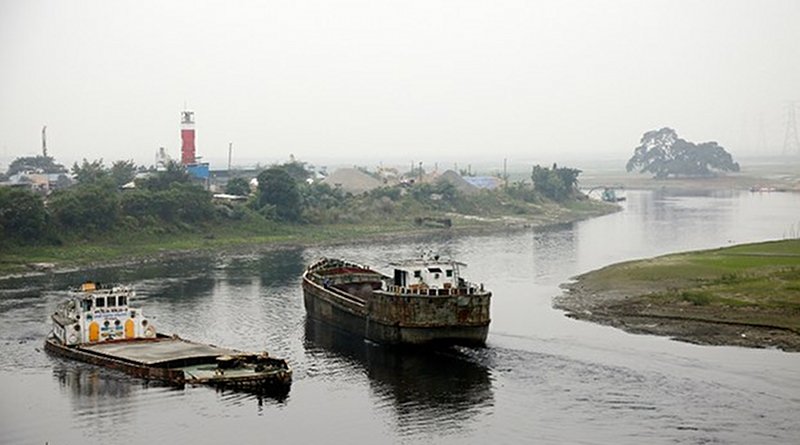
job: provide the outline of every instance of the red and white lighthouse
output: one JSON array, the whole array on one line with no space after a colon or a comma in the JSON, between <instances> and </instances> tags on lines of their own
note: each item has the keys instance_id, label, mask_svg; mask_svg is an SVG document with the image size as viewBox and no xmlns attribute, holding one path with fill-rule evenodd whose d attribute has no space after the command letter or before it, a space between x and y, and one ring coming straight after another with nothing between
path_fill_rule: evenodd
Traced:
<instances>
[{"instance_id":1,"label":"red and white lighthouse","mask_svg":"<svg viewBox=\"0 0 800 445\"><path fill-rule=\"evenodd\" d=\"M193 111L185 110L181 112L181 136L182 142L181 157L181 161L183 165L195 164L196 162L194 115Z\"/></svg>"}]
</instances>

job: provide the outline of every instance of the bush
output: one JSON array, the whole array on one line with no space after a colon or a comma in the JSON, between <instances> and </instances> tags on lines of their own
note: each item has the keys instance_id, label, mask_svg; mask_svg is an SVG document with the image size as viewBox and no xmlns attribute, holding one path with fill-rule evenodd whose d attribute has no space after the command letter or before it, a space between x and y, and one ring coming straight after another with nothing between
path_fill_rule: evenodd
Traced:
<instances>
[{"instance_id":1,"label":"bush","mask_svg":"<svg viewBox=\"0 0 800 445\"><path fill-rule=\"evenodd\" d=\"M258 174L258 189L259 193L257 202L257 206L262 209L266 207L272 207L266 210L266 214L274 215L279 220L294 222L299 220L302 212L302 197L294 180L287 171L280 167L272 167Z\"/></svg>"},{"instance_id":2,"label":"bush","mask_svg":"<svg viewBox=\"0 0 800 445\"><path fill-rule=\"evenodd\" d=\"M63 230L85 235L108 230L117 224L120 216L120 201L118 193L113 185L104 181L100 181L76 186L69 189L54 192L49 202L49 207L54 223Z\"/></svg>"},{"instance_id":3,"label":"bush","mask_svg":"<svg viewBox=\"0 0 800 445\"><path fill-rule=\"evenodd\" d=\"M4 241L29 244L34 242L45 232L47 215L42 198L29 190L14 188L0 187L0 232L3 236L0 240L0 246Z\"/></svg>"}]
</instances>

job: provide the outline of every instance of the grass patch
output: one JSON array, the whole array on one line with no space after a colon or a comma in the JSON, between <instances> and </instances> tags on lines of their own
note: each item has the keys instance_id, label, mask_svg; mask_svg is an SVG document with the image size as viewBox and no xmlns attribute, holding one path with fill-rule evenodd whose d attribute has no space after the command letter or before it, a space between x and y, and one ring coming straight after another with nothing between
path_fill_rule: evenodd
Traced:
<instances>
[{"instance_id":1,"label":"grass patch","mask_svg":"<svg viewBox=\"0 0 800 445\"><path fill-rule=\"evenodd\" d=\"M676 254L650 259L617 264L584 275L579 278L582 285L594 292L613 292L627 295L629 304L644 313L710 320L760 324L800 330L800 240L786 240L745 245L713 250Z\"/></svg>"},{"instance_id":2,"label":"grass patch","mask_svg":"<svg viewBox=\"0 0 800 445\"><path fill-rule=\"evenodd\" d=\"M710 304L714 296L706 292L694 291L684 291L680 292L680 296L681 300L688 302L692 304L700 306L704 306Z\"/></svg>"}]
</instances>

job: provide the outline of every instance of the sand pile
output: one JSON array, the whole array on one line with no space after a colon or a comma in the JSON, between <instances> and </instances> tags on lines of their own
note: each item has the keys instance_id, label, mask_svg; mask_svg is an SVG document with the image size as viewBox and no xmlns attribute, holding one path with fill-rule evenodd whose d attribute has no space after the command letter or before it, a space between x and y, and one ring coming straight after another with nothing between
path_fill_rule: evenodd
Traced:
<instances>
[{"instance_id":1,"label":"sand pile","mask_svg":"<svg viewBox=\"0 0 800 445\"><path fill-rule=\"evenodd\" d=\"M355 194L359 194L379 187L383 184L379 180L355 168L340 168L323 180L322 182L332 187L340 187L343 191Z\"/></svg>"},{"instance_id":2,"label":"sand pile","mask_svg":"<svg viewBox=\"0 0 800 445\"><path fill-rule=\"evenodd\" d=\"M452 170L448 170L441 174L438 180L441 181L445 181L451 184L460 192L467 195L471 195L475 194L479 192L478 188L470 184L459 175L459 174Z\"/></svg>"}]
</instances>

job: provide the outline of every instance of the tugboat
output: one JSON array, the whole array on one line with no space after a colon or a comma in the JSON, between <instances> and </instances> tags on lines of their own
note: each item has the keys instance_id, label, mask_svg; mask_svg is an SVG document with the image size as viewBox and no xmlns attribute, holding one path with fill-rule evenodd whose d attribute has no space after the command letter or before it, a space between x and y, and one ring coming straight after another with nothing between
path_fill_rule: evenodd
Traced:
<instances>
[{"instance_id":1,"label":"tugboat","mask_svg":"<svg viewBox=\"0 0 800 445\"><path fill-rule=\"evenodd\" d=\"M192 342L174 335L170 336L158 333L154 325L144 315L140 309L128 306L135 293L131 287L119 285L102 285L92 282L87 282L69 291L69 299L59 305L52 316L53 328L45 342L45 349L52 354L122 371L140 378L160 381L179 386L186 384L205 384L218 387L259 391L276 390L287 391L291 382L292 371L285 360L270 357L266 352L250 353Z\"/></svg>"},{"instance_id":2,"label":"tugboat","mask_svg":"<svg viewBox=\"0 0 800 445\"><path fill-rule=\"evenodd\" d=\"M393 271L390 277L368 267L341 259L324 258L310 265L303 274L304 303L308 316L376 342L399 345L452 344L475 346L485 345L490 321L490 307L491 293L483 285L467 282L461 275L461 270L466 264L452 260L442 260L437 256L433 256L392 263Z\"/></svg>"},{"instance_id":3,"label":"tugboat","mask_svg":"<svg viewBox=\"0 0 800 445\"><path fill-rule=\"evenodd\" d=\"M604 188L601 197L603 201L608 202L619 202L624 201L627 199L624 197L617 196L616 191L612 188Z\"/></svg>"}]
</instances>

